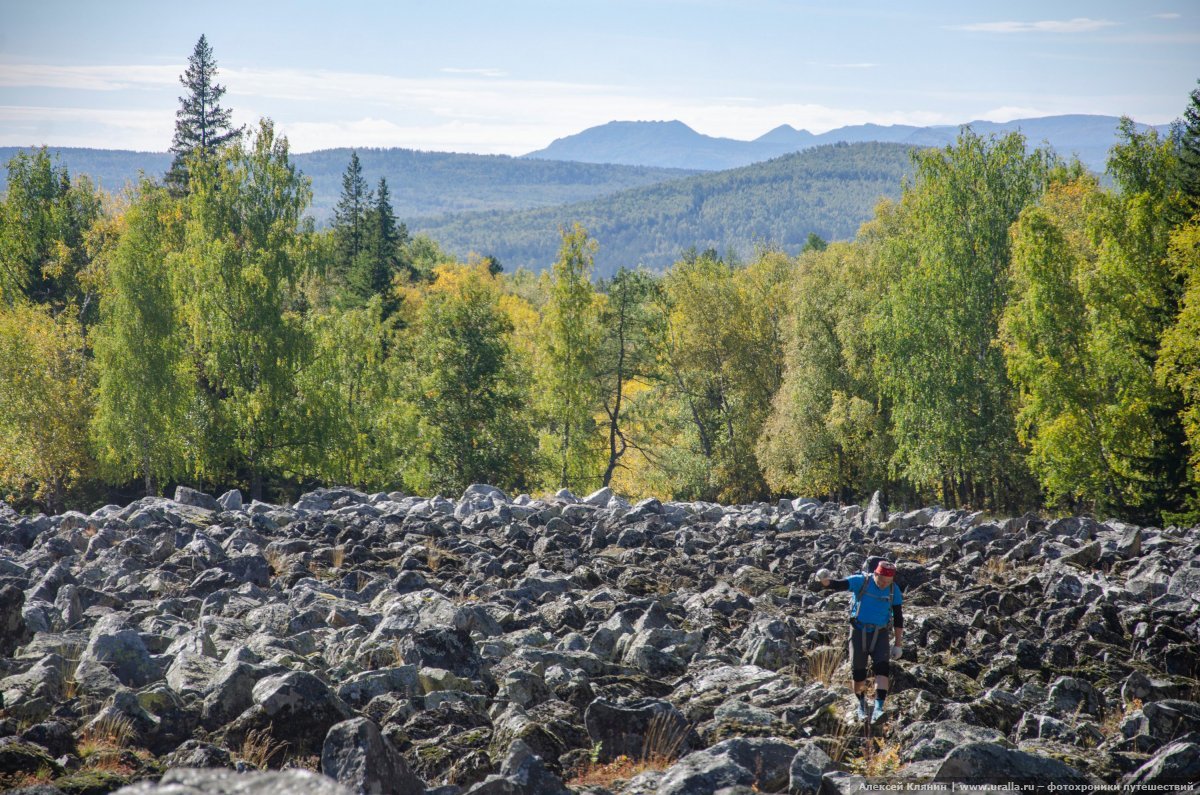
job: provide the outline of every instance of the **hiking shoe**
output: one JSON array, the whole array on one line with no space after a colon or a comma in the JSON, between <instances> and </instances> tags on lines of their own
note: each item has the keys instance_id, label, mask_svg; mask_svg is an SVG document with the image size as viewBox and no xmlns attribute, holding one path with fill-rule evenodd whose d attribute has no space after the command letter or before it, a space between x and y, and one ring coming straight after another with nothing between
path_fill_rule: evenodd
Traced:
<instances>
[{"instance_id":1,"label":"hiking shoe","mask_svg":"<svg viewBox=\"0 0 1200 795\"><path fill-rule=\"evenodd\" d=\"M884 713L882 705L876 704L873 711L871 718L872 722L878 721L883 718Z\"/></svg>"},{"instance_id":2,"label":"hiking shoe","mask_svg":"<svg viewBox=\"0 0 1200 795\"><path fill-rule=\"evenodd\" d=\"M856 712L858 720L866 720L867 714L865 710L865 706L863 702L859 701L856 705Z\"/></svg>"}]
</instances>

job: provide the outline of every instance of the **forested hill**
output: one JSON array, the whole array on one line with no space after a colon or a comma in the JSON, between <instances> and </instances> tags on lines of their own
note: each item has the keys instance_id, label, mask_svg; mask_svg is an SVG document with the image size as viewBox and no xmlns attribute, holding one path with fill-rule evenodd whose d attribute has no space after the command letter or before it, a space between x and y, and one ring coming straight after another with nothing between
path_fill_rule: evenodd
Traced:
<instances>
[{"instance_id":1,"label":"forested hill","mask_svg":"<svg viewBox=\"0 0 1200 795\"><path fill-rule=\"evenodd\" d=\"M357 149L365 177L373 188L381 176L387 179L395 213L402 220L467 211L525 209L577 202L637 187L688 176L696 171L652 167L521 159L506 156L427 152L396 148L382 149ZM75 148L51 148L71 175L86 174L103 189L117 194L140 173L160 178L170 165L172 155L164 153ZM352 149L342 148L292 155L293 163L312 180L314 197L311 212L320 224L331 218ZM0 147L0 166L8 162L21 147ZM0 167L0 195L7 189L7 172Z\"/></svg>"},{"instance_id":2,"label":"forested hill","mask_svg":"<svg viewBox=\"0 0 1200 795\"><path fill-rule=\"evenodd\" d=\"M594 264L597 275L609 276L623 265L663 269L691 247L749 255L757 244L767 243L793 253L799 251L812 231L828 240L852 238L881 197L898 198L903 178L912 173L911 147L901 144L859 143L828 145L736 169L690 177L567 206L515 212L489 212L460 214L414 224L415 229L433 237L445 248L462 257L471 252L496 257L508 271L522 266L539 271L553 263L561 238L558 230L575 222L582 224L601 245Z\"/></svg>"}]
</instances>

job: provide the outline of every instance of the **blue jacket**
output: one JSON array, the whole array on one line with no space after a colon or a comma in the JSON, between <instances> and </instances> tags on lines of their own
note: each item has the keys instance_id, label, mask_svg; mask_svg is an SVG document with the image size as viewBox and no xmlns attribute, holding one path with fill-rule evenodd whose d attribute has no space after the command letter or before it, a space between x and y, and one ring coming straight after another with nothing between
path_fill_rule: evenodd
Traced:
<instances>
[{"instance_id":1,"label":"blue jacket","mask_svg":"<svg viewBox=\"0 0 1200 795\"><path fill-rule=\"evenodd\" d=\"M902 594L900 588L893 583L888 589L882 589L877 586L872 576L865 574L858 574L847 577L847 589L855 596L850 613L852 618L856 618L858 623L880 626L885 626L892 621L892 606L902 604ZM868 580L864 590L863 586L864 579ZM862 590L861 601L858 594Z\"/></svg>"}]
</instances>

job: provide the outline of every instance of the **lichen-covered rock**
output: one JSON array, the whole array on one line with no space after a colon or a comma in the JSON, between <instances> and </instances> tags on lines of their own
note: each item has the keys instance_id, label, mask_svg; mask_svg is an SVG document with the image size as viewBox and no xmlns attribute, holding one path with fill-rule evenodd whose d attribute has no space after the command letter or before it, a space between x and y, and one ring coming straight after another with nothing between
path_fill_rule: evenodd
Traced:
<instances>
[{"instance_id":1,"label":"lichen-covered rock","mask_svg":"<svg viewBox=\"0 0 1200 795\"><path fill-rule=\"evenodd\" d=\"M426 785L412 773L404 759L388 739L383 736L374 722L364 718L355 718L332 726L326 736L321 753L321 772L361 795L424 795Z\"/></svg>"},{"instance_id":2,"label":"lichen-covered rock","mask_svg":"<svg viewBox=\"0 0 1200 795\"><path fill-rule=\"evenodd\" d=\"M294 770L240 773L228 770L179 768L167 771L157 783L143 782L116 790L117 795L353 795L352 791L328 777L304 770Z\"/></svg>"},{"instance_id":3,"label":"lichen-covered rock","mask_svg":"<svg viewBox=\"0 0 1200 795\"><path fill-rule=\"evenodd\" d=\"M22 590L7 584L0 588L0 657L10 656L17 648L32 640L32 633L26 623L23 613L25 596Z\"/></svg>"},{"instance_id":4,"label":"lichen-covered rock","mask_svg":"<svg viewBox=\"0 0 1200 795\"><path fill-rule=\"evenodd\" d=\"M945 756L934 777L934 781L943 782L1004 784L1008 783L1086 785L1089 781L1081 772L1055 759L1005 747L994 742L970 742L954 748Z\"/></svg>"}]
</instances>

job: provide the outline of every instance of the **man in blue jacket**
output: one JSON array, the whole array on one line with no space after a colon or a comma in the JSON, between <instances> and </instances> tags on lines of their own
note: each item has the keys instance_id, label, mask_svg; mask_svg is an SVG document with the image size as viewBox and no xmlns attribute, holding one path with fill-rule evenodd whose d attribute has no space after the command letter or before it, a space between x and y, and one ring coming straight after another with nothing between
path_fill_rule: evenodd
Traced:
<instances>
[{"instance_id":1,"label":"man in blue jacket","mask_svg":"<svg viewBox=\"0 0 1200 795\"><path fill-rule=\"evenodd\" d=\"M884 701L889 689L890 659L899 659L903 652L902 635L903 623L901 590L894 583L896 568L893 563L881 559L872 572L852 575L844 579L833 579L830 571L822 569L817 572L817 578L823 588L833 590L849 590L854 597L850 613L851 631L849 645L853 685L853 690L858 700L857 713L859 718L865 720L867 716L865 698L868 656L872 662L876 685L874 709L871 716L872 721L879 720L883 714ZM894 641L889 643L889 633L894 633Z\"/></svg>"}]
</instances>

